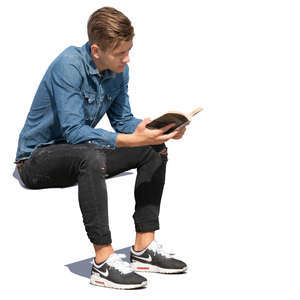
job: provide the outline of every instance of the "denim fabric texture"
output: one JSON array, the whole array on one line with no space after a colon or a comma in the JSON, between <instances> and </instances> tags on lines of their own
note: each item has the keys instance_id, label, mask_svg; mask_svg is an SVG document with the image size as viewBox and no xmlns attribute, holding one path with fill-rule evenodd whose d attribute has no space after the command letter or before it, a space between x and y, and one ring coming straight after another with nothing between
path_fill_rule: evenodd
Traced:
<instances>
[{"instance_id":1,"label":"denim fabric texture","mask_svg":"<svg viewBox=\"0 0 300 300\"><path fill-rule=\"evenodd\" d=\"M128 94L129 69L127 64L122 73L116 73L106 70L101 74L96 67L91 57L90 46L88 42L81 47L70 46L61 53L51 64L45 74L38 88L34 98L24 126L19 136L18 147L16 157L16 162L29 158L34 150L40 146L64 142L71 144L91 143L103 148L110 149L116 148L116 140L118 133L132 133L141 120L134 117L131 111ZM94 128L106 112L115 133L99 128Z\"/></svg>"},{"instance_id":2,"label":"denim fabric texture","mask_svg":"<svg viewBox=\"0 0 300 300\"><path fill-rule=\"evenodd\" d=\"M161 200L165 181L167 158L167 148L165 144L139 147L118 147L114 149L103 148L90 143L84 143L75 145L64 143L43 146L36 149L28 160L18 166L19 175L27 188L34 189L57 187L67 187L78 183L79 205L82 213L83 221L89 240L95 244L110 244L112 240L109 227L108 206L108 199L105 179L136 167L137 173L134 190L135 204L135 210L133 216L136 232L146 232L159 230L159 216ZM124 194L119 200L124 202Z\"/></svg>"}]
</instances>

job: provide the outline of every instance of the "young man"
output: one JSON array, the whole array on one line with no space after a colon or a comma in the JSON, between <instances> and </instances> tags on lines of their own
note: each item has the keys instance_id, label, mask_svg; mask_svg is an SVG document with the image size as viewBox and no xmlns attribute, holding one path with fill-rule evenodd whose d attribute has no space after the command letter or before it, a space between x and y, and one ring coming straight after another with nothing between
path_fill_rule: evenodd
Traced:
<instances>
[{"instance_id":1,"label":"young man","mask_svg":"<svg viewBox=\"0 0 300 300\"><path fill-rule=\"evenodd\" d=\"M144 271L170 273L184 272L187 268L185 263L170 257L154 239L154 232L159 229L159 212L165 177L167 158L167 149L164 143L170 139L181 139L186 129L165 134L174 124L171 124L159 130L150 130L145 127L149 119L139 120L132 115L127 92L129 76L128 66L130 50L133 44L134 31L128 18L114 8L104 7L94 12L90 17L88 23L88 33L89 41L81 47L68 47L50 65L38 88L24 126L20 133L16 161L21 179L28 188L37 189L52 187L67 187L78 183L80 209L87 234L95 249L95 256L91 273L91 284L126 289L141 287L147 285L147 280L133 271ZM135 188L135 212L133 216L136 230L136 239L131 251L131 266L115 253L111 245L111 236L109 228L107 202L107 193L105 179L133 168L137 169ZM95 127L106 112L115 133Z\"/></svg>"}]
</instances>

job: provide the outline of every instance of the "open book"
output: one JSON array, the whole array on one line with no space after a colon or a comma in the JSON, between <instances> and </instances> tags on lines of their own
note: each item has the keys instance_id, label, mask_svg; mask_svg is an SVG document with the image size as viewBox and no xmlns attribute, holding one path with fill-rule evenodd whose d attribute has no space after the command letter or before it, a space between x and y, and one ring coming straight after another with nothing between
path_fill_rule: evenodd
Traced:
<instances>
[{"instance_id":1,"label":"open book","mask_svg":"<svg viewBox=\"0 0 300 300\"><path fill-rule=\"evenodd\" d=\"M169 124L173 123L177 124L175 126L170 129L166 132L164 133L167 134L173 132L174 130L178 130L187 125L191 122L192 117L204 109L201 107L199 107L195 109L190 113L188 114L187 115L183 113L174 111L170 111L167 113L153 120L145 126L147 127L145 128L152 129L159 129Z\"/></svg>"}]
</instances>

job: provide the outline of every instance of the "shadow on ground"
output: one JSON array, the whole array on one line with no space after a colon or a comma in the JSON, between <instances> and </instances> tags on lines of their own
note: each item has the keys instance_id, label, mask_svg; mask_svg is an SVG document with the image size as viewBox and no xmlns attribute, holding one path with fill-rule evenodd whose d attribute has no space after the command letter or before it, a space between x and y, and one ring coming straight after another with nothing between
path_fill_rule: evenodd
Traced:
<instances>
[{"instance_id":1,"label":"shadow on ground","mask_svg":"<svg viewBox=\"0 0 300 300\"><path fill-rule=\"evenodd\" d=\"M83 277L90 278L92 265L93 257L90 257L90 258L82 260L69 264L65 265L71 272L78 275ZM128 248L124 248L119 250L114 251L118 254L124 254L127 256L123 260L129 263L130 263L129 256L130 258L130 247L126 247Z\"/></svg>"}]
</instances>

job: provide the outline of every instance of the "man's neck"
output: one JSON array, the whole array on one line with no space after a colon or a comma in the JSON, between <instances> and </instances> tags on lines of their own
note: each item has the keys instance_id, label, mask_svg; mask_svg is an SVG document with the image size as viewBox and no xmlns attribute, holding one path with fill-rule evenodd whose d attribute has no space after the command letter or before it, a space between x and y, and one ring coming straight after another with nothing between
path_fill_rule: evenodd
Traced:
<instances>
[{"instance_id":1,"label":"man's neck","mask_svg":"<svg viewBox=\"0 0 300 300\"><path fill-rule=\"evenodd\" d=\"M107 70L101 66L100 62L95 59L93 58L95 57L92 57L93 61L101 75L103 75L105 70Z\"/></svg>"}]
</instances>

